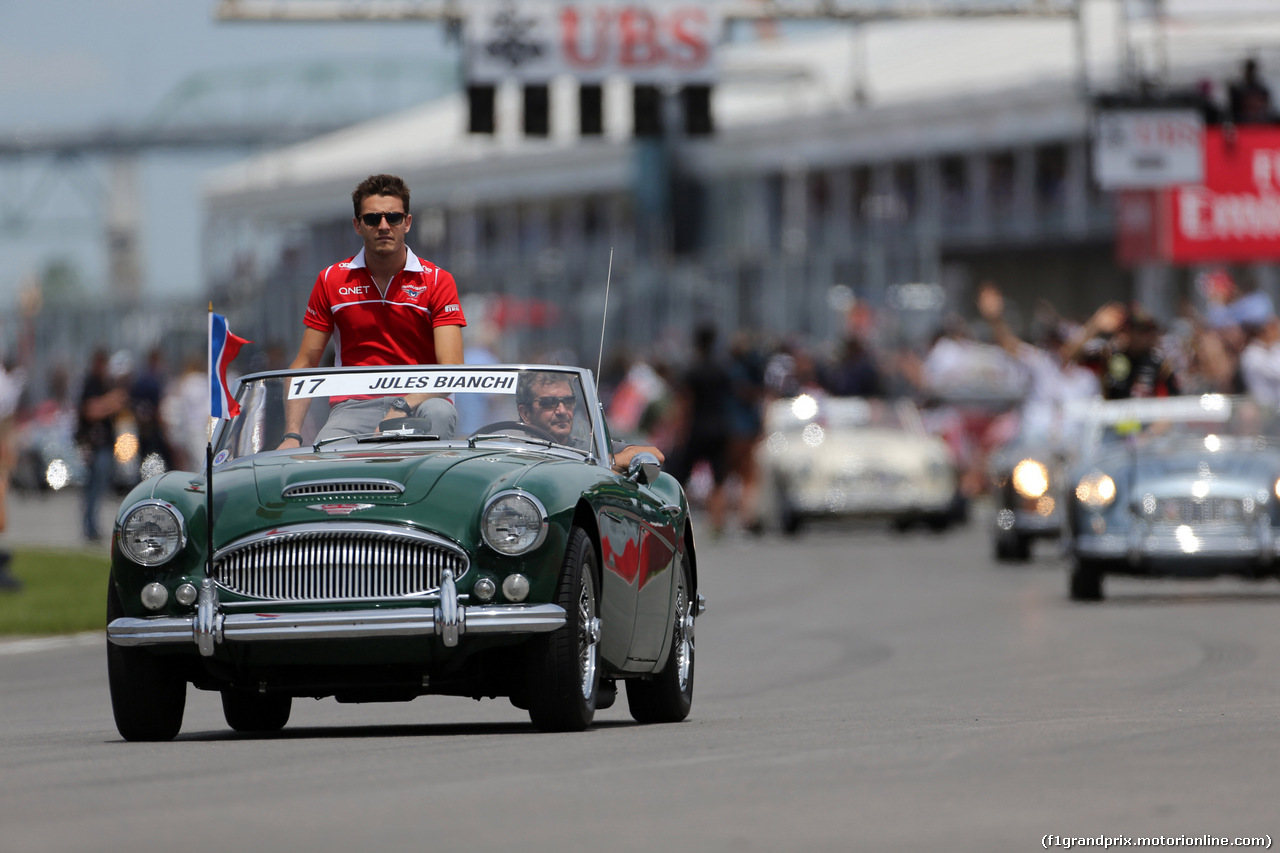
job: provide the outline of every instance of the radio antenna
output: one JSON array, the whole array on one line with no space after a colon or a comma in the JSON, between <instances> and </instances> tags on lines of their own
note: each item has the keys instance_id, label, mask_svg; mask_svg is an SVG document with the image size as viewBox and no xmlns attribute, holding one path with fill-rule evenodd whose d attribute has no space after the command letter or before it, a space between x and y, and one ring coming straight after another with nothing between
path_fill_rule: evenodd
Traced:
<instances>
[{"instance_id":1,"label":"radio antenna","mask_svg":"<svg viewBox=\"0 0 1280 853\"><path fill-rule=\"evenodd\" d=\"M598 397L600 377L602 366L603 353L605 336L605 331L607 324L607 315L613 255L613 246L610 251L606 281L606 287L603 316L602 319L602 329L597 368L595 380L597 399Z\"/></svg>"}]
</instances>

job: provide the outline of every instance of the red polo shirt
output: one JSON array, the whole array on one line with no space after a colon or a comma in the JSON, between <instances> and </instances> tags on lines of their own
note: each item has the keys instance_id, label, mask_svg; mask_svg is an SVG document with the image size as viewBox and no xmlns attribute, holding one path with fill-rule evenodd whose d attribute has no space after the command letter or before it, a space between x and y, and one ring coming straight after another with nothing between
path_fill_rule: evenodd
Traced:
<instances>
[{"instance_id":1,"label":"red polo shirt","mask_svg":"<svg viewBox=\"0 0 1280 853\"><path fill-rule=\"evenodd\" d=\"M364 250L354 257L332 265L321 271L313 287L304 320L308 327L333 335L338 366L437 364L433 331L436 326L466 325L455 281L449 272L419 258L408 248L405 267L392 278L383 297L366 268Z\"/></svg>"}]
</instances>

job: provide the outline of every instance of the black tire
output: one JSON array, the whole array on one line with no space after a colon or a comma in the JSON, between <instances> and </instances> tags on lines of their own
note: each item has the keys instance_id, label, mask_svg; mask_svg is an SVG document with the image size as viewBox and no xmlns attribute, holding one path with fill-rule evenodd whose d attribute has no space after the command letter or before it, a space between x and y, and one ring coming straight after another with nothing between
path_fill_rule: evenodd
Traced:
<instances>
[{"instance_id":1,"label":"black tire","mask_svg":"<svg viewBox=\"0 0 1280 853\"><path fill-rule=\"evenodd\" d=\"M1007 562L1026 562L1030 560L1031 554L1031 543L1030 538L1010 533L997 535L995 539L995 556L998 561Z\"/></svg>"},{"instance_id":2,"label":"black tire","mask_svg":"<svg viewBox=\"0 0 1280 853\"><path fill-rule=\"evenodd\" d=\"M566 624L554 632L539 635L530 641L527 692L529 715L535 727L546 732L581 731L590 725L595 714L600 678L598 649L599 629L598 574L596 554L589 536L576 525L570 532L555 602L566 610Z\"/></svg>"},{"instance_id":3,"label":"black tire","mask_svg":"<svg viewBox=\"0 0 1280 853\"><path fill-rule=\"evenodd\" d=\"M181 729L185 708L187 684L185 679L175 671L173 663L142 648L120 647L108 641L107 648L109 685L113 713L117 729L125 740L146 742L171 741ZM124 616L124 609L113 577L108 587L107 622Z\"/></svg>"},{"instance_id":4,"label":"black tire","mask_svg":"<svg viewBox=\"0 0 1280 853\"><path fill-rule=\"evenodd\" d=\"M671 723L683 721L691 710L695 674L694 601L687 552L682 560L678 582L677 599L672 621L672 642L668 658L662 669L651 679L627 680L626 693L629 711L632 717L640 723Z\"/></svg>"},{"instance_id":5,"label":"black tire","mask_svg":"<svg viewBox=\"0 0 1280 853\"><path fill-rule=\"evenodd\" d=\"M786 491L780 488L776 492L776 498L779 528L782 533L787 536L795 536L800 532L803 526L803 519L795 510L788 498Z\"/></svg>"},{"instance_id":6,"label":"black tire","mask_svg":"<svg viewBox=\"0 0 1280 853\"><path fill-rule=\"evenodd\" d=\"M1069 593L1071 600L1083 602L1097 602L1103 600L1103 573L1100 566L1094 561L1076 558L1072 564L1069 583Z\"/></svg>"},{"instance_id":7,"label":"black tire","mask_svg":"<svg viewBox=\"0 0 1280 853\"><path fill-rule=\"evenodd\" d=\"M260 694L230 689L221 691L223 711L227 724L236 732L251 733L275 732L284 728L291 714L292 696L277 694Z\"/></svg>"}]
</instances>

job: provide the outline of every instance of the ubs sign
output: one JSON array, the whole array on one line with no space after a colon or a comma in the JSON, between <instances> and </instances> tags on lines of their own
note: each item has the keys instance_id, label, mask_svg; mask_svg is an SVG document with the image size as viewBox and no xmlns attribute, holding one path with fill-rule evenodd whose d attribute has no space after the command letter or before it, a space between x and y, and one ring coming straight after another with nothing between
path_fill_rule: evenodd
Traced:
<instances>
[{"instance_id":1,"label":"ubs sign","mask_svg":"<svg viewBox=\"0 0 1280 853\"><path fill-rule=\"evenodd\" d=\"M616 74L637 83L714 83L715 54L723 19L718 3L659 1L643 3L595 2L493 2L489 0L468 5L466 28L468 47L468 80L473 83L495 83L508 78L528 82L546 82L557 75L569 75L585 82L597 82Z\"/></svg>"}]
</instances>

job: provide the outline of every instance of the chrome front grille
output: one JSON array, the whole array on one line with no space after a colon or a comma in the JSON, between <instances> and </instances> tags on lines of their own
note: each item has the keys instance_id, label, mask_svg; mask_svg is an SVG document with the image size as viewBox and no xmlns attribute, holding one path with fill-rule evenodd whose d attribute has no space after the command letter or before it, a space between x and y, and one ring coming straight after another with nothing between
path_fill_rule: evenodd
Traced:
<instances>
[{"instance_id":1,"label":"chrome front grille","mask_svg":"<svg viewBox=\"0 0 1280 853\"><path fill-rule=\"evenodd\" d=\"M282 495L286 499L292 499L326 497L398 497L405 491L402 484L388 480L341 480L298 483L285 488Z\"/></svg>"},{"instance_id":2,"label":"chrome front grille","mask_svg":"<svg viewBox=\"0 0 1280 853\"><path fill-rule=\"evenodd\" d=\"M1239 524L1251 520L1253 512L1252 501L1244 501L1240 499L1224 497L1208 497L1201 499L1186 497L1158 499L1152 519L1157 523L1174 524Z\"/></svg>"},{"instance_id":3,"label":"chrome front grille","mask_svg":"<svg viewBox=\"0 0 1280 853\"><path fill-rule=\"evenodd\" d=\"M422 595L439 589L444 570L450 569L456 579L468 569L467 555L450 542L425 533L375 524L343 526L324 524L298 526L252 537L225 548L215 558L213 579L226 590L248 597L273 601L314 601L360 599L390 599Z\"/></svg>"}]
</instances>

